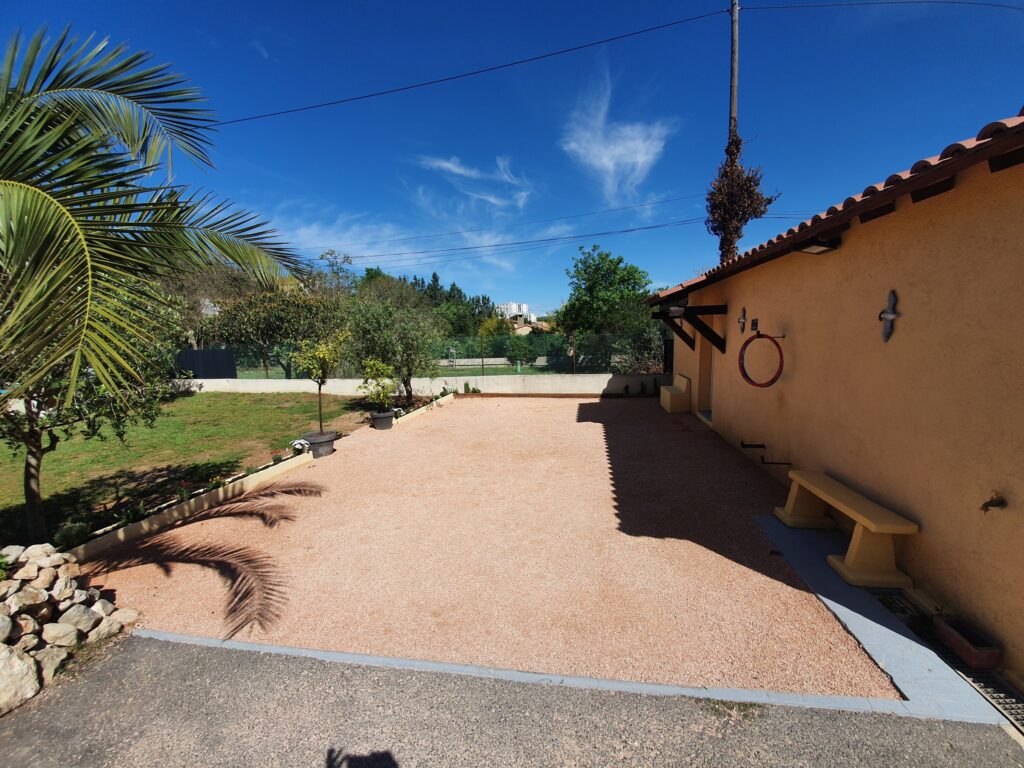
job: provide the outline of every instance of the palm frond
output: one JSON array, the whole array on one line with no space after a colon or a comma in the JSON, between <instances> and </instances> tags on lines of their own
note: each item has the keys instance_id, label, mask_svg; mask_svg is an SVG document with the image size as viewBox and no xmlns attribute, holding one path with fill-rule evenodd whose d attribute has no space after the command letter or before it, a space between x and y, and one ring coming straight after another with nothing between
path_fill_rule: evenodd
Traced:
<instances>
[{"instance_id":1,"label":"palm frond","mask_svg":"<svg viewBox=\"0 0 1024 768\"><path fill-rule=\"evenodd\" d=\"M166 65L152 65L149 53L130 52L126 45L111 45L107 38L94 44L90 36L81 45L66 29L47 50L44 30L39 31L29 43L21 60L20 76L13 90L24 102L50 105L74 114L100 135L115 139L139 162L154 166L173 146L198 163L212 165L209 154L212 111L196 106L206 101L200 91ZM13 42L13 58L17 59L18 41Z\"/></svg>"}]
</instances>

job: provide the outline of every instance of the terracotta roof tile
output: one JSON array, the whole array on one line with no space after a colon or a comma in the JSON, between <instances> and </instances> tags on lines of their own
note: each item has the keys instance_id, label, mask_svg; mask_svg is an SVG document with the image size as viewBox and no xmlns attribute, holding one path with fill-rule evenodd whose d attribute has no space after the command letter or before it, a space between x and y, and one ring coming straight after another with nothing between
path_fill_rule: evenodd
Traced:
<instances>
[{"instance_id":1,"label":"terracotta roof tile","mask_svg":"<svg viewBox=\"0 0 1024 768\"><path fill-rule=\"evenodd\" d=\"M833 222L839 227L857 214L877 207L864 204L872 198L884 194L887 202L912 191L908 182L927 182L930 176L936 176L935 181L943 181L946 166L954 166L953 173L967 166L984 160L993 154L989 149L997 148L1001 151L1009 151L1024 146L1024 107L1018 115L988 123L973 137L949 144L940 154L918 160L907 170L892 174L881 183L867 186L859 195L848 197L840 204L830 206L827 210L750 249L738 256L711 269L705 274L653 295L647 303L658 303L666 299L689 291L703 284L792 251L798 243L796 236L813 229L819 232L827 232ZM1005 142L1007 147L998 147Z\"/></svg>"}]
</instances>

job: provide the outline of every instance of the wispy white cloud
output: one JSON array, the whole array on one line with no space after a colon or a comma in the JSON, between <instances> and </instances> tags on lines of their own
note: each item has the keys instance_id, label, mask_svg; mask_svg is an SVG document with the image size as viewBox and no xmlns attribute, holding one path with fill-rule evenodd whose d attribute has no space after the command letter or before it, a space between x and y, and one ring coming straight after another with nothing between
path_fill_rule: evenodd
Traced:
<instances>
[{"instance_id":1,"label":"wispy white cloud","mask_svg":"<svg viewBox=\"0 0 1024 768\"><path fill-rule=\"evenodd\" d=\"M667 140L675 128L672 122L660 119L649 122L617 122L609 118L612 95L610 76L606 75L591 91L582 95L569 116L560 145L569 156L600 181L603 195L608 203L614 205L635 200L640 186L661 157Z\"/></svg>"},{"instance_id":2,"label":"wispy white cloud","mask_svg":"<svg viewBox=\"0 0 1024 768\"><path fill-rule=\"evenodd\" d=\"M255 38L249 41L249 47L256 51L264 60L270 60L270 55L266 47L260 39Z\"/></svg>"},{"instance_id":3,"label":"wispy white cloud","mask_svg":"<svg viewBox=\"0 0 1024 768\"><path fill-rule=\"evenodd\" d=\"M510 158L506 156L497 156L493 170L486 170L465 164L458 156L442 157L424 155L416 158L417 164L422 168L441 173L459 192L472 200L482 201L496 208L515 208L521 210L526 206L533 192L533 184L524 176L518 176L512 171Z\"/></svg>"}]
</instances>

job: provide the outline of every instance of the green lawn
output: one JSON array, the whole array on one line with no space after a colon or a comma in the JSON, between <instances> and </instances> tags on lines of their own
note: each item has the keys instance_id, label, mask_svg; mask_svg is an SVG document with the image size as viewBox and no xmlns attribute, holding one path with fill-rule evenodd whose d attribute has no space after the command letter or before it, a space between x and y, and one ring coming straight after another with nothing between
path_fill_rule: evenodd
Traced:
<instances>
[{"instance_id":1,"label":"green lawn","mask_svg":"<svg viewBox=\"0 0 1024 768\"><path fill-rule=\"evenodd\" d=\"M86 440L78 438L60 445L43 459L42 482L47 518L52 535L63 522L81 523L92 532L143 506L149 508L176 497L182 481L192 488L201 488L217 477L224 477L270 461L274 449L290 454L289 442L316 427L317 403L316 394L250 394L202 393L178 398L166 405L154 428L136 427L129 431L127 444L121 445L115 438ZM25 543L22 519L22 482L23 454L0 453L0 543ZM348 433L362 422L361 400L325 395L325 421L330 418L333 428Z\"/></svg>"}]
</instances>

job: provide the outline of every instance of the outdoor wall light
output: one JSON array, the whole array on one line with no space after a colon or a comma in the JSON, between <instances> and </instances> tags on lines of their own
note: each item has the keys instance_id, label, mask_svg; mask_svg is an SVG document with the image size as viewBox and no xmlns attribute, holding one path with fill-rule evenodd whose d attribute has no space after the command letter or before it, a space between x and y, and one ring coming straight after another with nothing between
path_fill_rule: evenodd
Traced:
<instances>
[{"instance_id":1,"label":"outdoor wall light","mask_svg":"<svg viewBox=\"0 0 1024 768\"><path fill-rule=\"evenodd\" d=\"M668 307L665 314L669 317L682 317L685 312L685 307Z\"/></svg>"},{"instance_id":2,"label":"outdoor wall light","mask_svg":"<svg viewBox=\"0 0 1024 768\"><path fill-rule=\"evenodd\" d=\"M816 255L827 253L833 251L838 248L841 242L840 238L825 240L820 238L816 238L805 242L796 248L797 251Z\"/></svg>"}]
</instances>

